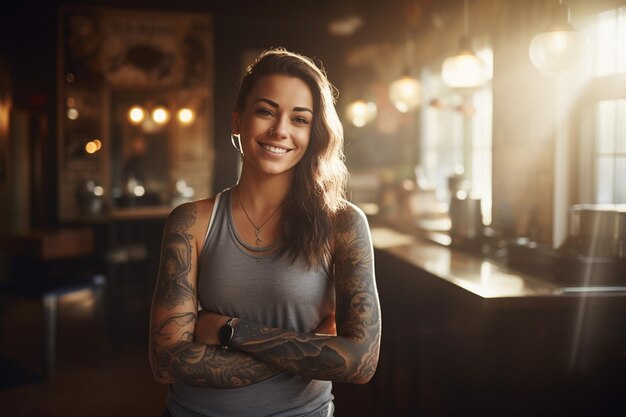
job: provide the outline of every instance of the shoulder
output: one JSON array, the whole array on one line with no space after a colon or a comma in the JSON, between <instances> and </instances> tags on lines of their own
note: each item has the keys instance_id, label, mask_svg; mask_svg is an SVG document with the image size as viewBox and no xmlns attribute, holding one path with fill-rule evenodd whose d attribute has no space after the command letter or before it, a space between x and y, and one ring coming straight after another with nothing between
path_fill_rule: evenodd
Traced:
<instances>
[{"instance_id":1,"label":"shoulder","mask_svg":"<svg viewBox=\"0 0 626 417\"><path fill-rule=\"evenodd\" d=\"M333 229L332 238L332 246L335 251L343 247L350 247L357 243L369 246L371 241L369 226L367 218L364 212L357 206L349 202L345 202L344 206L338 210L334 217L332 229Z\"/></svg>"},{"instance_id":2,"label":"shoulder","mask_svg":"<svg viewBox=\"0 0 626 417\"><path fill-rule=\"evenodd\" d=\"M335 233L344 233L352 231L356 228L369 230L367 218L364 212L359 207L352 203L345 201L344 206L338 210L334 218L333 227Z\"/></svg>"},{"instance_id":3,"label":"shoulder","mask_svg":"<svg viewBox=\"0 0 626 417\"><path fill-rule=\"evenodd\" d=\"M215 203L215 197L211 197L181 204L172 209L167 218L167 228L172 231L179 232L184 232L190 234L195 237L203 236L203 231L208 227L208 223Z\"/></svg>"},{"instance_id":4,"label":"shoulder","mask_svg":"<svg viewBox=\"0 0 626 417\"><path fill-rule=\"evenodd\" d=\"M353 272L357 271L370 271L373 266L373 249L370 231L366 215L360 208L351 203L346 203L343 208L336 213L333 229L332 252L337 276L353 276ZM347 271L353 271L346 275L345 272Z\"/></svg>"}]
</instances>

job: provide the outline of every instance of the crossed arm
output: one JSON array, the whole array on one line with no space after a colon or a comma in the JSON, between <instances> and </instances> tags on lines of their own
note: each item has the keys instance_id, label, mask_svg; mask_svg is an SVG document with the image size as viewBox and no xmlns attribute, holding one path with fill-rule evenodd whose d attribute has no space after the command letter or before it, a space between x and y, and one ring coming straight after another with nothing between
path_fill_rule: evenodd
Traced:
<instances>
[{"instance_id":1,"label":"crossed arm","mask_svg":"<svg viewBox=\"0 0 626 417\"><path fill-rule=\"evenodd\" d=\"M281 371L243 352L234 350L223 350L219 347L193 342L197 316L197 240L193 237L198 235L197 208L196 203L188 203L175 208L168 218L163 237L160 266L152 301L150 339L150 362L155 379L161 383L182 383L200 386L228 388L248 385L266 379Z\"/></svg>"},{"instance_id":2,"label":"crossed arm","mask_svg":"<svg viewBox=\"0 0 626 417\"><path fill-rule=\"evenodd\" d=\"M365 383L371 379L377 367L381 330L381 317L374 275L372 246L368 226L364 215L354 207L350 207L340 214L335 225L334 239L334 271L335 279L337 336L300 333L293 331L269 327L245 320L239 320L234 324L235 332L231 342L232 346L287 372L312 378L340 382Z\"/></svg>"},{"instance_id":3,"label":"crossed arm","mask_svg":"<svg viewBox=\"0 0 626 417\"><path fill-rule=\"evenodd\" d=\"M228 318L212 313L206 314L210 318L201 322L202 333L209 336L194 339L194 331L197 323L196 268L197 253L191 231L195 223L195 209L192 204L175 209L168 221L164 237L161 265L153 302L151 338L151 363L156 380L165 383L179 382L218 387L230 387L246 385L268 378L276 373L284 371L317 379L359 383L366 383L374 374L378 360L381 326L380 311L374 276L372 245L366 220L361 212L351 207L340 214L335 224L334 241L334 269L336 296L337 336L302 333L270 327L242 319L235 322L235 334L231 343L235 349L223 350L215 346L218 327Z\"/></svg>"}]
</instances>

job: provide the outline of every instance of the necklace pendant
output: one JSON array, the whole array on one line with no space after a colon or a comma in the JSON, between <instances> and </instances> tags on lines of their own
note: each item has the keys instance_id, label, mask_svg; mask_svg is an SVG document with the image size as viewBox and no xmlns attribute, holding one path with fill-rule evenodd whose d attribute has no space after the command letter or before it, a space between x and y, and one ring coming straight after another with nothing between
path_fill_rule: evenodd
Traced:
<instances>
[{"instance_id":1,"label":"necklace pendant","mask_svg":"<svg viewBox=\"0 0 626 417\"><path fill-rule=\"evenodd\" d=\"M257 256L256 261L258 264L261 260L261 258L259 257L258 258Z\"/></svg>"},{"instance_id":2,"label":"necklace pendant","mask_svg":"<svg viewBox=\"0 0 626 417\"><path fill-rule=\"evenodd\" d=\"M260 234L260 230L257 228L256 227L255 232L256 239L255 241L258 246L262 241Z\"/></svg>"}]
</instances>

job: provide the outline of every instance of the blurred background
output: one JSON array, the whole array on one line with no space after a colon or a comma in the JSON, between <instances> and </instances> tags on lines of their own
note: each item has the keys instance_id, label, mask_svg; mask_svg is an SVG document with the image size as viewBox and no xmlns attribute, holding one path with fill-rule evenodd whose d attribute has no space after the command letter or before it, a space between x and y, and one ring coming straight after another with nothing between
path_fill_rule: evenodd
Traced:
<instances>
[{"instance_id":1,"label":"blurred background","mask_svg":"<svg viewBox=\"0 0 626 417\"><path fill-rule=\"evenodd\" d=\"M165 217L177 204L211 195L236 183L240 161L230 142L230 119L243 70L261 50L280 46L316 59L338 90L337 109L344 125L346 162L350 172L349 198L369 216L374 241L384 326L380 366L374 379L366 386L335 385L336 416L563 415L622 415L626 409L626 16L625 0L444 0L246 1L21 1L1 6L0 28L0 406L6 416L160 416L167 388L152 381L147 358L148 313Z\"/></svg>"}]
</instances>

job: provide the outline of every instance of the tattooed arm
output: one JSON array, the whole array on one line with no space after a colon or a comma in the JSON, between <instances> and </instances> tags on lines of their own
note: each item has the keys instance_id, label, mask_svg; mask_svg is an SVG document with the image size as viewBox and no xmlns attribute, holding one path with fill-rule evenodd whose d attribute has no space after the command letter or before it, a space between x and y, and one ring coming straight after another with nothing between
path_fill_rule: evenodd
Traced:
<instances>
[{"instance_id":1,"label":"tattooed arm","mask_svg":"<svg viewBox=\"0 0 626 417\"><path fill-rule=\"evenodd\" d=\"M227 350L194 342L194 331L198 313L197 288L197 255L199 250L196 236L201 236L209 221L197 221L198 205L201 213L211 213L210 204L206 201L185 204L174 209L168 218L163 237L160 266L152 302L150 341L150 362L155 379L161 383L173 383L177 382L196 385L227 388L248 385L265 379L280 372L274 367L241 351Z\"/></svg>"},{"instance_id":2,"label":"tattooed arm","mask_svg":"<svg viewBox=\"0 0 626 417\"><path fill-rule=\"evenodd\" d=\"M231 342L232 346L288 372L317 379L341 382L365 383L369 381L375 372L378 360L381 330L380 310L374 275L373 252L367 221L363 213L354 206L350 206L339 215L335 225L334 248L334 262L336 297L337 336L300 333L282 329L272 328L245 320L239 320L234 324L235 332Z\"/></svg>"}]
</instances>

